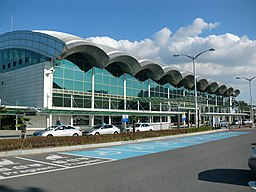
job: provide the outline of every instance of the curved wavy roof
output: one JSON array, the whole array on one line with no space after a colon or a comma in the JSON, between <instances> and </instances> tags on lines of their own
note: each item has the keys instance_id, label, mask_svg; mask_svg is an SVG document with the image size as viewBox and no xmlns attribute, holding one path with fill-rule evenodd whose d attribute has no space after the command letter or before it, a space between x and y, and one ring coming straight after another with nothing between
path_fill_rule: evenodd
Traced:
<instances>
[{"instance_id":1,"label":"curved wavy roof","mask_svg":"<svg viewBox=\"0 0 256 192\"><path fill-rule=\"evenodd\" d=\"M100 68L104 68L115 76L119 76L125 73L131 74L140 81L144 81L150 78L158 83L163 84L169 83L175 87L184 87L187 89L194 89L194 75L190 73L156 61L138 58L132 55L102 44L96 44L83 38L73 35L61 32L42 30L34 30L32 31L18 31L10 32L0 35L0 49L17 48L27 49L44 55L53 59L67 59L72 60L72 56L75 56L84 58L90 63L91 67L94 66ZM197 77L197 90L210 93L211 94L215 94L227 96L237 96L241 93L239 90L202 77ZM75 60L72 61L76 64Z\"/></svg>"}]
</instances>

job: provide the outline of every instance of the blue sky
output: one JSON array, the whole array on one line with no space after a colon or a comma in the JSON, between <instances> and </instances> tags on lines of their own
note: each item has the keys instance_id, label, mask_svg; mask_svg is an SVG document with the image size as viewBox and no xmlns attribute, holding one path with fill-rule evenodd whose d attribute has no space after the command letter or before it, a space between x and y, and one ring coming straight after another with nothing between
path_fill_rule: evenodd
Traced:
<instances>
[{"instance_id":1,"label":"blue sky","mask_svg":"<svg viewBox=\"0 0 256 192\"><path fill-rule=\"evenodd\" d=\"M248 82L241 80L235 80L235 76L253 77L256 73L256 7L256 0L72 0L0 0L0 34L10 31L11 27L11 19L13 15L13 30L23 30L43 29L61 31L87 38L95 42L102 42L127 52L131 52L141 57L158 60L164 63L180 67L182 69L191 71L191 62L186 60L186 58L173 58L172 55L177 53L196 54L196 52L214 45L216 52L207 54L198 60L198 73L214 80L233 85L240 89L241 93L237 100L244 100L249 101L248 90ZM256 79L253 83L253 99L256 103Z\"/></svg>"},{"instance_id":2,"label":"blue sky","mask_svg":"<svg viewBox=\"0 0 256 192\"><path fill-rule=\"evenodd\" d=\"M247 35L251 39L255 39L256 35L255 31L256 27L256 0L72 0L0 0L0 33L6 32L10 30L10 25L11 15L14 19L13 30L26 29L48 29L66 32L85 37L96 36L109 36L115 39L129 39L130 41L139 40L150 37L157 31L164 27L168 27L174 31L183 26L190 24L194 19L199 17L208 22L220 21L220 26L210 33L217 34L232 33L239 36Z\"/></svg>"}]
</instances>

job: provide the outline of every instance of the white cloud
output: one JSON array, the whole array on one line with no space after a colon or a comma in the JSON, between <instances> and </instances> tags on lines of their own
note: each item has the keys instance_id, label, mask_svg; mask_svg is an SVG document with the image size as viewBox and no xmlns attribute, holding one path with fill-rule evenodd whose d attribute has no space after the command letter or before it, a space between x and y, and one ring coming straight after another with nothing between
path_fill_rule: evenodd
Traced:
<instances>
[{"instance_id":1,"label":"white cloud","mask_svg":"<svg viewBox=\"0 0 256 192\"><path fill-rule=\"evenodd\" d=\"M182 27L173 35L172 40L177 41L181 41L179 40L185 39L189 37L196 37L200 34L205 30L207 29L211 29L215 28L219 25L218 21L217 23L209 23L209 24L204 21L204 20L200 18L196 18L191 25L184 27Z\"/></svg>"},{"instance_id":2,"label":"white cloud","mask_svg":"<svg viewBox=\"0 0 256 192\"><path fill-rule=\"evenodd\" d=\"M168 28L164 28L152 35L152 38L132 42L128 40L117 40L107 37L92 37L88 39L94 42L107 45L131 54L136 55L142 58L157 60L164 63L177 66L182 70L192 71L192 65L190 60L185 57L174 58L172 54L177 54L181 53L186 54L193 55L209 48L214 47L217 51L206 53L197 58L196 63L198 74L207 78L222 82L228 85L230 84L241 89L241 98L248 101L248 90L244 89L247 82L240 80L235 80L236 76L250 77L256 75L256 40L251 40L246 36L240 37L230 33L219 35L210 35L205 37L199 36L202 32L216 28L219 24L219 22L209 23L200 18L196 18L191 25L182 27L175 32L173 32ZM253 88L253 99L256 103L256 79Z\"/></svg>"}]
</instances>

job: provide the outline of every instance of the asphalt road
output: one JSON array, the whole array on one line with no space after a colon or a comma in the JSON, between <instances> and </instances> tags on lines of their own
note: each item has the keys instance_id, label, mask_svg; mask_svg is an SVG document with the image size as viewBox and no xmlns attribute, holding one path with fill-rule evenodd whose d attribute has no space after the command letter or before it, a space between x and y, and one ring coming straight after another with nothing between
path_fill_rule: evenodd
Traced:
<instances>
[{"instance_id":1,"label":"asphalt road","mask_svg":"<svg viewBox=\"0 0 256 192\"><path fill-rule=\"evenodd\" d=\"M104 159L68 156L62 159L57 159L64 154L44 154L2 158L1 161L6 163L10 162L16 166L16 172L23 170L22 163L32 167L35 170L40 168L46 172L32 175L29 174L21 177L15 176L15 172L9 172L9 178L5 179L0 179L0 192L17 192L21 191L32 192L94 192L176 192L203 192L207 191L216 192L239 192L256 191L247 185L249 181L256 181L256 176L248 170L247 160L251 153L251 143L255 142L256 134L256 130L251 130L250 134L245 134L228 138L170 150L141 156L114 161ZM0 165L0 173L4 172L8 175L8 167L2 162L2 169ZM39 163L43 160L46 162L44 167L40 167ZM73 168L65 168L64 165L73 166ZM60 164L65 159L69 159L66 163ZM74 167L78 165L79 161L81 166ZM30 164L27 163L31 159ZM50 169L49 173L46 169Z\"/></svg>"}]
</instances>

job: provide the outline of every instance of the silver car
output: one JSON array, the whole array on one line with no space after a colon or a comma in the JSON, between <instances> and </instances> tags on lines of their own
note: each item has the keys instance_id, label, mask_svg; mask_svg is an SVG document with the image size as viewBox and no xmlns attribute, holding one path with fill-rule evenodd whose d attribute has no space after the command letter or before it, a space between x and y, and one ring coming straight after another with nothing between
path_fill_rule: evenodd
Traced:
<instances>
[{"instance_id":1,"label":"silver car","mask_svg":"<svg viewBox=\"0 0 256 192\"><path fill-rule=\"evenodd\" d=\"M113 125L109 124L98 124L100 125L96 125L90 128L83 131L82 134L83 135L92 135L109 134L116 134L120 133L120 129L117 127Z\"/></svg>"},{"instance_id":2,"label":"silver car","mask_svg":"<svg viewBox=\"0 0 256 192\"><path fill-rule=\"evenodd\" d=\"M82 134L82 132L78 129L75 127L67 125L54 125L56 126L51 126L46 128L43 130L34 132L33 135L34 136L44 136L48 137L59 136L81 136Z\"/></svg>"}]
</instances>

